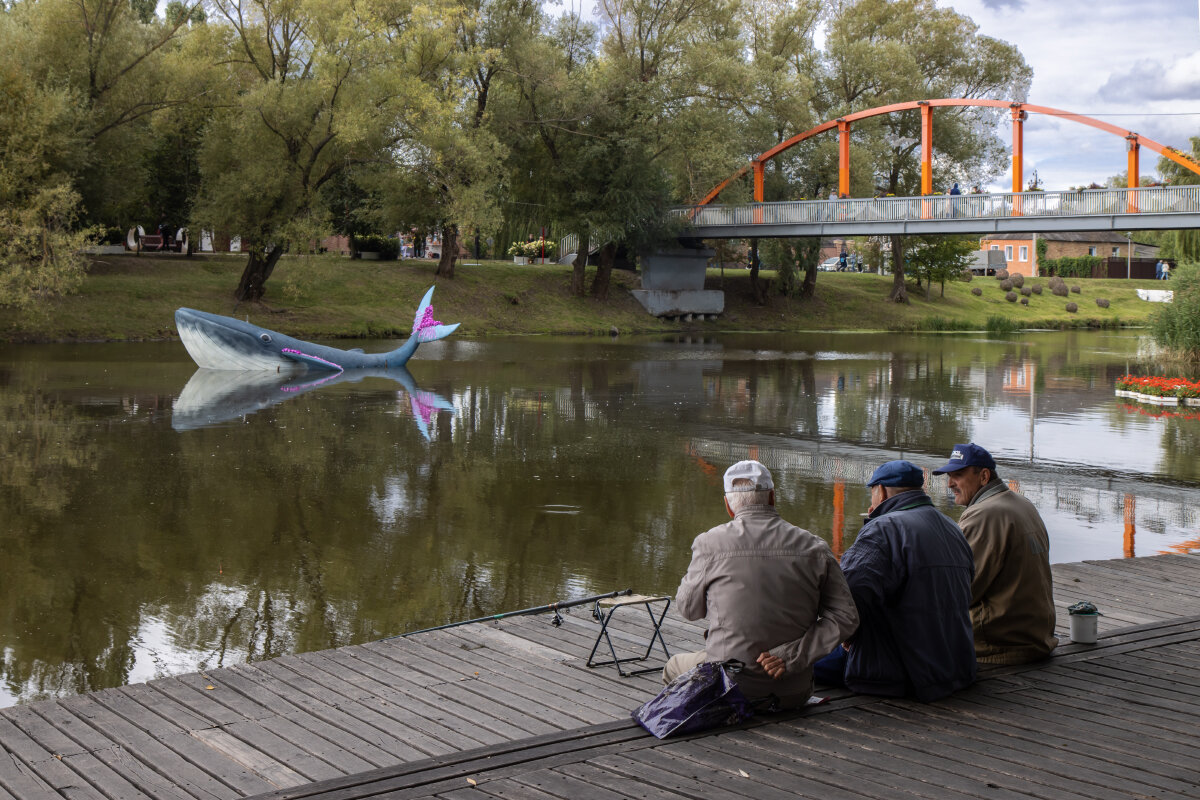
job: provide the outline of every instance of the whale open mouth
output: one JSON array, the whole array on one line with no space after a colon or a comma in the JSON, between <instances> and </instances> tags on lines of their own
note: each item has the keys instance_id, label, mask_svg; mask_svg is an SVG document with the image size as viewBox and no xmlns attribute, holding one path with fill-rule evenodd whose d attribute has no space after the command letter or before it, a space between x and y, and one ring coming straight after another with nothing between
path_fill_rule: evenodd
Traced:
<instances>
[{"instance_id":1,"label":"whale open mouth","mask_svg":"<svg viewBox=\"0 0 1200 800\"><path fill-rule=\"evenodd\" d=\"M203 368L218 370L260 370L295 369L295 363L280 354L279 349L271 340L269 332L248 324L181 307L175 314L177 330L183 344L197 365Z\"/></svg>"}]
</instances>

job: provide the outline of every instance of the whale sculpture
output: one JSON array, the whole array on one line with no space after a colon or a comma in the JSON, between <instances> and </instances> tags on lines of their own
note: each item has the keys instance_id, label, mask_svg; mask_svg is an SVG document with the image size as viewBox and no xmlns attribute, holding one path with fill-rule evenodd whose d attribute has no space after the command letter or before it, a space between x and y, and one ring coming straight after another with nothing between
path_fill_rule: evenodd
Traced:
<instances>
[{"instance_id":1,"label":"whale sculpture","mask_svg":"<svg viewBox=\"0 0 1200 800\"><path fill-rule=\"evenodd\" d=\"M198 369L173 403L171 425L177 431L186 431L218 425L231 420L245 418L265 409L319 388L346 382L357 382L367 378L377 378L395 381L407 396L414 420L422 436L430 441L430 424L438 411L453 411L453 405L435 393L420 388L405 367L386 369L358 369L347 372L322 372L315 376L290 371L286 374L264 371L241 371Z\"/></svg>"},{"instance_id":2,"label":"whale sculpture","mask_svg":"<svg viewBox=\"0 0 1200 800\"><path fill-rule=\"evenodd\" d=\"M301 368L339 373L346 370L373 369L390 369L404 366L422 343L444 338L456 330L460 324L444 325L433 318L431 299L434 290L432 286L424 296L415 314L412 334L400 348L384 353L366 353L360 348L345 350L303 341L233 318L187 308L179 308L175 313L178 334L188 352L199 367L216 370L267 370L280 371Z\"/></svg>"}]
</instances>

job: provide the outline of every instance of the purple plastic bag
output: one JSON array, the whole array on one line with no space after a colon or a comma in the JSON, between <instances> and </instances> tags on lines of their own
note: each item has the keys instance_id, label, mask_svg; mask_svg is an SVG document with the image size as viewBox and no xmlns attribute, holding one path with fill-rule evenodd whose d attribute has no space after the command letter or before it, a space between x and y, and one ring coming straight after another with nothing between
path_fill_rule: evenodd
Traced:
<instances>
[{"instance_id":1,"label":"purple plastic bag","mask_svg":"<svg viewBox=\"0 0 1200 800\"><path fill-rule=\"evenodd\" d=\"M672 735L681 735L721 726L732 725L753 717L753 708L729 674L741 667L740 663L705 662L678 677L656 696L632 712L632 717L649 732L660 739Z\"/></svg>"}]
</instances>

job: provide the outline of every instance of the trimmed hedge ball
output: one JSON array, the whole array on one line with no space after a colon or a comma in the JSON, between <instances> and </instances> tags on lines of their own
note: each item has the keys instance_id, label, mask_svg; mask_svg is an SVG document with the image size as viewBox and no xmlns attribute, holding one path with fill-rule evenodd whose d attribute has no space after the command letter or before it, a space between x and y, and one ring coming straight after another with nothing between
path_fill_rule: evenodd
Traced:
<instances>
[{"instance_id":1,"label":"trimmed hedge ball","mask_svg":"<svg viewBox=\"0 0 1200 800\"><path fill-rule=\"evenodd\" d=\"M1048 281L1049 286L1052 288L1058 285L1065 285L1065 281L1059 276L1055 275L1050 277Z\"/></svg>"},{"instance_id":2,"label":"trimmed hedge ball","mask_svg":"<svg viewBox=\"0 0 1200 800\"><path fill-rule=\"evenodd\" d=\"M1020 299L1020 303L1025 306L1029 306L1029 298L1027 297L1023 297Z\"/></svg>"},{"instance_id":3,"label":"trimmed hedge ball","mask_svg":"<svg viewBox=\"0 0 1200 800\"><path fill-rule=\"evenodd\" d=\"M1022 287L1020 290L1021 295L1028 297L1033 293L1031 287Z\"/></svg>"},{"instance_id":4,"label":"trimmed hedge ball","mask_svg":"<svg viewBox=\"0 0 1200 800\"><path fill-rule=\"evenodd\" d=\"M1041 295L1043 291L1043 287L1040 283L1031 287L1033 294Z\"/></svg>"},{"instance_id":5,"label":"trimmed hedge ball","mask_svg":"<svg viewBox=\"0 0 1200 800\"><path fill-rule=\"evenodd\" d=\"M1068 302L1066 305L1066 311L1069 313L1073 313L1077 312L1078 308L1077 304L1073 302Z\"/></svg>"},{"instance_id":6,"label":"trimmed hedge ball","mask_svg":"<svg viewBox=\"0 0 1200 800\"><path fill-rule=\"evenodd\" d=\"M968 270L961 273L961 280L965 282L971 282L973 279L973 273Z\"/></svg>"},{"instance_id":7,"label":"trimmed hedge ball","mask_svg":"<svg viewBox=\"0 0 1200 800\"><path fill-rule=\"evenodd\" d=\"M1015 287L1020 288L1024 285L1024 276L1020 273L1014 273L1010 275L1010 279Z\"/></svg>"},{"instance_id":8,"label":"trimmed hedge ball","mask_svg":"<svg viewBox=\"0 0 1200 800\"><path fill-rule=\"evenodd\" d=\"M1077 285L1074 285L1069 288L1072 293L1081 294L1081 287Z\"/></svg>"},{"instance_id":9,"label":"trimmed hedge ball","mask_svg":"<svg viewBox=\"0 0 1200 800\"><path fill-rule=\"evenodd\" d=\"M996 279L1001 281L1006 279L1009 277L1009 273L1007 269L1003 269L996 270L995 275Z\"/></svg>"},{"instance_id":10,"label":"trimmed hedge ball","mask_svg":"<svg viewBox=\"0 0 1200 800\"><path fill-rule=\"evenodd\" d=\"M978 287L971 288L971 293L975 296L981 296L983 293L982 289Z\"/></svg>"},{"instance_id":11,"label":"trimmed hedge ball","mask_svg":"<svg viewBox=\"0 0 1200 800\"><path fill-rule=\"evenodd\" d=\"M1013 287L1013 283L1010 279L1006 279L1000 282L999 286L1002 291L1010 291Z\"/></svg>"},{"instance_id":12,"label":"trimmed hedge ball","mask_svg":"<svg viewBox=\"0 0 1200 800\"><path fill-rule=\"evenodd\" d=\"M1102 298L1096 298L1095 302L1098 307L1106 309L1109 308L1110 304L1109 300Z\"/></svg>"},{"instance_id":13,"label":"trimmed hedge ball","mask_svg":"<svg viewBox=\"0 0 1200 800\"><path fill-rule=\"evenodd\" d=\"M1017 292L1010 291L1005 295L1005 299L1009 302L1015 302L1018 297Z\"/></svg>"},{"instance_id":14,"label":"trimmed hedge ball","mask_svg":"<svg viewBox=\"0 0 1200 800\"><path fill-rule=\"evenodd\" d=\"M1065 297L1070 293L1065 285L1066 284L1057 284L1053 286L1052 285L1051 290L1052 294L1056 296Z\"/></svg>"}]
</instances>

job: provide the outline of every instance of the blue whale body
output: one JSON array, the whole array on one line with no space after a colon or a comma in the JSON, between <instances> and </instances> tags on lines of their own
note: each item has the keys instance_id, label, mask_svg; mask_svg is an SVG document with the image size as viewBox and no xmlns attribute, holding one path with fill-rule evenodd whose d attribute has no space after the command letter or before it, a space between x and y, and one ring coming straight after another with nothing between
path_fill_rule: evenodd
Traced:
<instances>
[{"instance_id":1,"label":"blue whale body","mask_svg":"<svg viewBox=\"0 0 1200 800\"><path fill-rule=\"evenodd\" d=\"M401 347L385 353L366 353L357 348L346 350L307 342L234 318L186 308L177 309L175 317L178 334L188 352L199 367L215 370L234 370L241 371L264 370L281 371L301 368L338 373L347 370L369 369L374 370L403 367L422 343L444 338L456 330L460 324L443 325L433 319L431 301L434 288L430 287L424 296L415 314L412 334Z\"/></svg>"}]
</instances>

